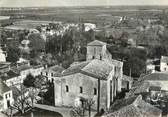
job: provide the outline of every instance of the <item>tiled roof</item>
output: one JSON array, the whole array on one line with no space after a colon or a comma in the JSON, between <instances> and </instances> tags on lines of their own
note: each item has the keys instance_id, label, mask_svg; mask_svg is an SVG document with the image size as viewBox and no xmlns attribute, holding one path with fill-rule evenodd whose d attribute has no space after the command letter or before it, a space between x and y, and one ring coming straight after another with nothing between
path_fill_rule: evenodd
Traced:
<instances>
[{"instance_id":1,"label":"tiled roof","mask_svg":"<svg viewBox=\"0 0 168 117\"><path fill-rule=\"evenodd\" d=\"M113 65L106 61L95 59L93 60L87 65L82 69L82 71L92 74L93 74L99 77L106 78L113 69Z\"/></svg>"},{"instance_id":2,"label":"tiled roof","mask_svg":"<svg viewBox=\"0 0 168 117\"><path fill-rule=\"evenodd\" d=\"M0 95L1 95L11 90L1 79L0 82Z\"/></svg>"},{"instance_id":3,"label":"tiled roof","mask_svg":"<svg viewBox=\"0 0 168 117\"><path fill-rule=\"evenodd\" d=\"M86 67L85 66L89 64L89 61L84 61L86 62L81 62L73 65L71 66L67 69L62 72L62 76L67 75L68 75L80 72L82 68Z\"/></svg>"},{"instance_id":4,"label":"tiled roof","mask_svg":"<svg viewBox=\"0 0 168 117\"><path fill-rule=\"evenodd\" d=\"M137 86L134 92L134 94L140 94L146 92L148 92L148 90L150 86L151 85L147 82L143 82L141 85Z\"/></svg>"},{"instance_id":5,"label":"tiled roof","mask_svg":"<svg viewBox=\"0 0 168 117\"><path fill-rule=\"evenodd\" d=\"M137 96L133 96L135 97L131 97L126 99L117 100L110 108L111 112L117 111L122 108L126 106L131 105L137 98Z\"/></svg>"},{"instance_id":6,"label":"tiled roof","mask_svg":"<svg viewBox=\"0 0 168 117\"><path fill-rule=\"evenodd\" d=\"M37 69L43 67L42 65L37 65L32 67L35 69Z\"/></svg>"},{"instance_id":7,"label":"tiled roof","mask_svg":"<svg viewBox=\"0 0 168 117\"><path fill-rule=\"evenodd\" d=\"M19 75L19 74L11 70L7 72L3 74L2 73L1 79L3 80L7 80L12 78L20 76Z\"/></svg>"},{"instance_id":8,"label":"tiled roof","mask_svg":"<svg viewBox=\"0 0 168 117\"><path fill-rule=\"evenodd\" d=\"M136 97L133 97L119 101L113 105L110 111L103 116L106 117L145 117L143 116L148 117L153 117L155 115L157 116L161 115L162 111L159 109L144 101L142 99L141 95L140 95ZM117 106L120 105L122 106Z\"/></svg>"},{"instance_id":9,"label":"tiled roof","mask_svg":"<svg viewBox=\"0 0 168 117\"><path fill-rule=\"evenodd\" d=\"M66 70L62 67L57 65L49 67L48 68L43 70L44 71L48 71L59 72L63 72L61 71Z\"/></svg>"},{"instance_id":10,"label":"tiled roof","mask_svg":"<svg viewBox=\"0 0 168 117\"><path fill-rule=\"evenodd\" d=\"M106 43L98 40L95 40L93 41L89 43L88 42L88 46L101 46L108 45Z\"/></svg>"},{"instance_id":11,"label":"tiled roof","mask_svg":"<svg viewBox=\"0 0 168 117\"><path fill-rule=\"evenodd\" d=\"M113 69L113 65L106 61L95 59L94 60L82 62L75 64L71 66L67 69L62 72L61 76L71 75L72 74L76 73L80 73L91 76L97 78L101 78L106 79L106 78Z\"/></svg>"},{"instance_id":12,"label":"tiled roof","mask_svg":"<svg viewBox=\"0 0 168 117\"><path fill-rule=\"evenodd\" d=\"M151 86L150 85L149 90L156 91L161 91L161 87L155 86Z\"/></svg>"},{"instance_id":13,"label":"tiled roof","mask_svg":"<svg viewBox=\"0 0 168 117\"><path fill-rule=\"evenodd\" d=\"M124 107L118 111L111 113L108 114L103 116L104 117L142 117L141 113L140 112L137 107L136 107L133 105L129 105L126 107Z\"/></svg>"},{"instance_id":14,"label":"tiled roof","mask_svg":"<svg viewBox=\"0 0 168 117\"><path fill-rule=\"evenodd\" d=\"M138 102L137 106L139 110L140 110L143 115L146 115L146 117L152 117L152 115L158 116L159 117L159 115L160 115L162 111L161 110L146 102L142 100Z\"/></svg>"},{"instance_id":15,"label":"tiled roof","mask_svg":"<svg viewBox=\"0 0 168 117\"><path fill-rule=\"evenodd\" d=\"M153 73L149 75L146 75L143 79L143 80L147 80L160 81L168 81L168 73L161 73L163 72L159 73L160 72L156 73Z\"/></svg>"},{"instance_id":16,"label":"tiled roof","mask_svg":"<svg viewBox=\"0 0 168 117\"><path fill-rule=\"evenodd\" d=\"M31 66L27 65L20 65L22 66L18 66L18 67L14 69L17 71L22 71L27 70L33 68Z\"/></svg>"}]
</instances>

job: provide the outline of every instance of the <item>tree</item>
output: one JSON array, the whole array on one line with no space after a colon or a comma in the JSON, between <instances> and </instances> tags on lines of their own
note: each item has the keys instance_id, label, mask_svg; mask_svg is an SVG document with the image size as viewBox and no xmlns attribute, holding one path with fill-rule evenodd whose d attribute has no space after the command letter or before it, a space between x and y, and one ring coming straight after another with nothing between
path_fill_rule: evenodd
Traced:
<instances>
[{"instance_id":1,"label":"tree","mask_svg":"<svg viewBox=\"0 0 168 117\"><path fill-rule=\"evenodd\" d=\"M45 41L39 33L33 33L29 35L28 38L30 41L30 46L32 49L33 50L37 52L41 52L41 51L45 50Z\"/></svg>"},{"instance_id":2,"label":"tree","mask_svg":"<svg viewBox=\"0 0 168 117\"><path fill-rule=\"evenodd\" d=\"M7 51L7 59L6 57L7 61L14 63L19 60L20 55L20 51L18 47L12 46L8 46Z\"/></svg>"},{"instance_id":3,"label":"tree","mask_svg":"<svg viewBox=\"0 0 168 117\"><path fill-rule=\"evenodd\" d=\"M17 110L22 114L24 114L26 109L31 107L31 106L28 99L29 99L29 95L26 95L27 89L25 89L23 85L20 85L21 89L20 90L20 96L16 99L18 100L15 100L14 104L12 104L10 108L12 109L16 109Z\"/></svg>"},{"instance_id":4,"label":"tree","mask_svg":"<svg viewBox=\"0 0 168 117\"><path fill-rule=\"evenodd\" d=\"M35 87L34 83L35 81L35 77L33 75L29 74L26 76L26 79L24 79L23 84L24 86L29 87Z\"/></svg>"},{"instance_id":5,"label":"tree","mask_svg":"<svg viewBox=\"0 0 168 117\"><path fill-rule=\"evenodd\" d=\"M95 103L96 102L92 99L94 98L90 98L86 100L86 108L88 108L89 112L89 117L91 117L91 108Z\"/></svg>"}]
</instances>

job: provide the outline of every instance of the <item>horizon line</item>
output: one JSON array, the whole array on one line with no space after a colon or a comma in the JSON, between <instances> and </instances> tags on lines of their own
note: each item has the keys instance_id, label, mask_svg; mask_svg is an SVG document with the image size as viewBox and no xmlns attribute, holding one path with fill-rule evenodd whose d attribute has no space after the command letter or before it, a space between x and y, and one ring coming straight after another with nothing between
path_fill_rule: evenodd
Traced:
<instances>
[{"instance_id":1,"label":"horizon line","mask_svg":"<svg viewBox=\"0 0 168 117\"><path fill-rule=\"evenodd\" d=\"M143 5L139 4L140 5L84 5L83 6L81 5L82 6L78 5L62 6L23 6L25 7L19 6L3 6L1 7L0 5L0 8L48 8L61 7L107 7L120 6L138 6L136 7L141 6L155 6L168 7L168 5L150 5L152 4L147 5Z\"/></svg>"}]
</instances>

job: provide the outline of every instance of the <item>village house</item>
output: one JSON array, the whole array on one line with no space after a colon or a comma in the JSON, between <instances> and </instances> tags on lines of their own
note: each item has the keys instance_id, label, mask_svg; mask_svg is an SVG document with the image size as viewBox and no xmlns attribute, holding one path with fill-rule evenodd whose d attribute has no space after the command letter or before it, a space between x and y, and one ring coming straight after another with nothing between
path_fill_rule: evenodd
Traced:
<instances>
[{"instance_id":1,"label":"village house","mask_svg":"<svg viewBox=\"0 0 168 117\"><path fill-rule=\"evenodd\" d=\"M3 63L1 62L6 62L6 54L5 53L1 48L0 46L0 62Z\"/></svg>"},{"instance_id":2,"label":"village house","mask_svg":"<svg viewBox=\"0 0 168 117\"><path fill-rule=\"evenodd\" d=\"M11 70L10 70L7 72L3 73L0 77L5 84L9 87L13 85L18 86L20 86L21 83L23 83L23 80L22 80L20 75L17 73Z\"/></svg>"},{"instance_id":3,"label":"village house","mask_svg":"<svg viewBox=\"0 0 168 117\"><path fill-rule=\"evenodd\" d=\"M166 56L161 56L160 63L160 71L163 72L167 72L168 70L168 57Z\"/></svg>"},{"instance_id":4,"label":"village house","mask_svg":"<svg viewBox=\"0 0 168 117\"><path fill-rule=\"evenodd\" d=\"M8 109L8 108L13 102L13 96L12 91L1 79L0 82L0 111L2 111Z\"/></svg>"},{"instance_id":5,"label":"village house","mask_svg":"<svg viewBox=\"0 0 168 117\"><path fill-rule=\"evenodd\" d=\"M162 117L162 111L159 109L146 102L142 100L142 96L140 95L138 96L136 96L125 99L119 100L117 101L112 105L110 110L105 113L102 117Z\"/></svg>"},{"instance_id":6,"label":"village house","mask_svg":"<svg viewBox=\"0 0 168 117\"><path fill-rule=\"evenodd\" d=\"M42 70L41 75L46 76L48 81L52 82L54 80L54 76L62 72L64 69L63 67L56 65L54 66L52 66Z\"/></svg>"},{"instance_id":7,"label":"village house","mask_svg":"<svg viewBox=\"0 0 168 117\"><path fill-rule=\"evenodd\" d=\"M167 104L168 88L168 84L167 86L168 80L168 74L164 72L165 73L161 72L157 72L159 73L154 73L140 77L138 81L134 83L134 84L130 91L126 94L126 98L133 97L131 96L136 96L141 94L144 100L152 104L152 105L156 105L158 108L158 106L163 109L164 111L166 107L167 109Z\"/></svg>"},{"instance_id":8,"label":"village house","mask_svg":"<svg viewBox=\"0 0 168 117\"><path fill-rule=\"evenodd\" d=\"M122 82L122 89L129 90L131 89L133 82L133 78L129 76L123 75Z\"/></svg>"},{"instance_id":9,"label":"village house","mask_svg":"<svg viewBox=\"0 0 168 117\"><path fill-rule=\"evenodd\" d=\"M115 60L113 60L111 55L108 51L106 47L107 44L103 42L96 40L88 44L87 49L87 56L86 61L72 64L69 68L65 70L60 74L56 75L54 80L55 100L55 106L85 106L85 101L90 98L91 98L95 101L93 108L94 109L98 111L101 109L105 110L110 108L110 106L117 94L117 93L121 92L122 79L123 71L122 72L123 63L119 61Z\"/></svg>"}]
</instances>

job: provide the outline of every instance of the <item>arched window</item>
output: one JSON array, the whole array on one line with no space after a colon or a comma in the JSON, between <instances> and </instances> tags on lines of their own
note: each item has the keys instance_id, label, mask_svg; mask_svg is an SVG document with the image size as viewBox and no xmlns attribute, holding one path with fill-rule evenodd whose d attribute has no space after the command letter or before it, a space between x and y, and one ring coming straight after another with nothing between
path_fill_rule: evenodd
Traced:
<instances>
[{"instance_id":1,"label":"arched window","mask_svg":"<svg viewBox=\"0 0 168 117\"><path fill-rule=\"evenodd\" d=\"M54 73L51 73L52 78L54 75Z\"/></svg>"},{"instance_id":2,"label":"arched window","mask_svg":"<svg viewBox=\"0 0 168 117\"><path fill-rule=\"evenodd\" d=\"M94 95L97 95L97 90L98 89L94 88Z\"/></svg>"},{"instance_id":3,"label":"arched window","mask_svg":"<svg viewBox=\"0 0 168 117\"><path fill-rule=\"evenodd\" d=\"M100 53L100 60L102 60L102 55Z\"/></svg>"},{"instance_id":4,"label":"arched window","mask_svg":"<svg viewBox=\"0 0 168 117\"><path fill-rule=\"evenodd\" d=\"M83 89L84 88L80 87L80 93L83 93Z\"/></svg>"},{"instance_id":5,"label":"arched window","mask_svg":"<svg viewBox=\"0 0 168 117\"><path fill-rule=\"evenodd\" d=\"M69 88L67 84L66 87L66 92L69 92Z\"/></svg>"}]
</instances>

